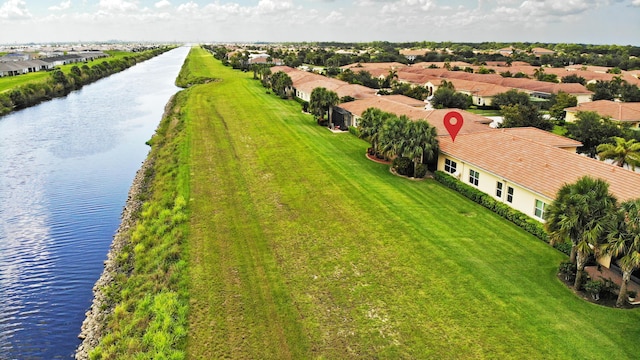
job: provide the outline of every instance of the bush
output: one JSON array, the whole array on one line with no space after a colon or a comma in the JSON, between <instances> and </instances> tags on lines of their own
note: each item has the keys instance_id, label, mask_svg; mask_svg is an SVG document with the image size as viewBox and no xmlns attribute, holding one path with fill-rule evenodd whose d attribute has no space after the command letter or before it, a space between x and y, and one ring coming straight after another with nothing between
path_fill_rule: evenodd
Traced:
<instances>
[{"instance_id":1,"label":"bush","mask_svg":"<svg viewBox=\"0 0 640 360\"><path fill-rule=\"evenodd\" d=\"M418 164L415 170L415 175L413 175L417 178L423 178L426 176L427 172L427 166L423 164Z\"/></svg>"},{"instance_id":2,"label":"bush","mask_svg":"<svg viewBox=\"0 0 640 360\"><path fill-rule=\"evenodd\" d=\"M560 264L558 273L563 277L565 281L572 281L575 279L576 269L576 265L570 261L564 261Z\"/></svg>"},{"instance_id":3,"label":"bush","mask_svg":"<svg viewBox=\"0 0 640 360\"><path fill-rule=\"evenodd\" d=\"M458 192L464 196L489 209L504 218L512 222L526 231L548 243L548 236L542 224L534 219L519 211L514 209L507 205L494 199L493 197L471 186L466 184L447 174L441 171L436 171L434 175L435 180L452 189Z\"/></svg>"},{"instance_id":4,"label":"bush","mask_svg":"<svg viewBox=\"0 0 640 360\"><path fill-rule=\"evenodd\" d=\"M603 288L603 284L604 285L602 281L594 280L589 280L585 283L584 287L585 291L587 291L592 297L596 301L600 299L600 293Z\"/></svg>"},{"instance_id":5,"label":"bush","mask_svg":"<svg viewBox=\"0 0 640 360\"><path fill-rule=\"evenodd\" d=\"M392 167L398 174L406 176L413 174L413 163L410 158L402 157L398 157L394 159L392 163Z\"/></svg>"}]
</instances>

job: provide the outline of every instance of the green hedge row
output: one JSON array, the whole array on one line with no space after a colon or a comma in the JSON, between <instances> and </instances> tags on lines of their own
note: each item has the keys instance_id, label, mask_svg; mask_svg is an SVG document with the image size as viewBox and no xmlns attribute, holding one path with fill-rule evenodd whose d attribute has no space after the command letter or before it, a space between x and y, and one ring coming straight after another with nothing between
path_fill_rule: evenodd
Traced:
<instances>
[{"instance_id":1,"label":"green hedge row","mask_svg":"<svg viewBox=\"0 0 640 360\"><path fill-rule=\"evenodd\" d=\"M435 180L456 191L468 198L512 222L531 234L548 243L548 236L542 224L534 219L519 211L512 208L506 204L498 201L491 196L477 189L458 180L442 171L436 171L434 175Z\"/></svg>"}]
</instances>

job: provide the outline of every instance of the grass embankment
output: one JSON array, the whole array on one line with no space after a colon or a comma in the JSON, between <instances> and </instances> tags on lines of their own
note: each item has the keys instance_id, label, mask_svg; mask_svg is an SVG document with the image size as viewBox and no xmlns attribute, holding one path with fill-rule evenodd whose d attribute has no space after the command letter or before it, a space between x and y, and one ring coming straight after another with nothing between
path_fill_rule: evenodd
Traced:
<instances>
[{"instance_id":1,"label":"grass embankment","mask_svg":"<svg viewBox=\"0 0 640 360\"><path fill-rule=\"evenodd\" d=\"M334 134L316 125L311 116L300 113L300 104L265 94L265 90L248 74L225 68L201 48L190 52L190 66L221 81L192 87L183 109L189 161L190 183L188 259L190 309L187 357L195 359L224 358L333 359L356 358L635 358L640 351L640 312L605 308L581 300L555 278L557 267L563 255L503 219L433 181L414 182L391 175L386 166L365 160L366 143L348 134Z\"/></svg>"},{"instance_id":2,"label":"grass embankment","mask_svg":"<svg viewBox=\"0 0 640 360\"><path fill-rule=\"evenodd\" d=\"M88 355L93 359L131 358L142 359L182 359L184 355L187 327L187 312L188 308L186 262L183 245L187 232L188 169L185 162L188 152L183 125L180 119L180 110L184 105L186 93L179 93L174 98L171 106L150 142L152 149L147 160L153 163L144 177L146 192L138 194L136 201L145 201L141 211L134 216L134 224L125 236L128 240L116 258L118 270L114 275L114 281L102 289L107 298L103 305L110 310L100 343Z\"/></svg>"}]
</instances>

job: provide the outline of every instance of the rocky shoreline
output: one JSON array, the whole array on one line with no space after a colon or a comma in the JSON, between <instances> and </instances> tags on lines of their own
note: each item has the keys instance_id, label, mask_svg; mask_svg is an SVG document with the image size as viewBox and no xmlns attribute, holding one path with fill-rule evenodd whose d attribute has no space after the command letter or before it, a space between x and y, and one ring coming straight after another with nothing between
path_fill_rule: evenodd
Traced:
<instances>
[{"instance_id":1,"label":"rocky shoreline","mask_svg":"<svg viewBox=\"0 0 640 360\"><path fill-rule=\"evenodd\" d=\"M81 327L81 331L78 337L83 340L76 350L75 359L89 360L89 352L98 345L99 341L102 336L108 315L113 311L115 304L110 303L103 291L104 288L113 282L117 273L124 270L119 269L116 260L121 251L130 242L131 230L136 224L137 215L140 211L144 202L139 195L146 193L149 180L146 175L153 165L153 159L148 155L141 167L136 174L128 194L127 200L121 216L121 222L115 234L107 256L102 274L93 287L94 298L90 309L86 312L86 316Z\"/></svg>"}]
</instances>

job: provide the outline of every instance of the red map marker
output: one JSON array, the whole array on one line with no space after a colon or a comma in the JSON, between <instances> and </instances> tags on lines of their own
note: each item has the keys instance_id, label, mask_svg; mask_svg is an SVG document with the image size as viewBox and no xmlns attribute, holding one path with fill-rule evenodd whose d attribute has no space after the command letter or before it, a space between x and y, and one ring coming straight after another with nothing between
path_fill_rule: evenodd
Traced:
<instances>
[{"instance_id":1,"label":"red map marker","mask_svg":"<svg viewBox=\"0 0 640 360\"><path fill-rule=\"evenodd\" d=\"M454 111L449 111L444 117L444 125L451 137L454 143L457 133L458 134L464 123L462 115L458 112Z\"/></svg>"}]
</instances>

